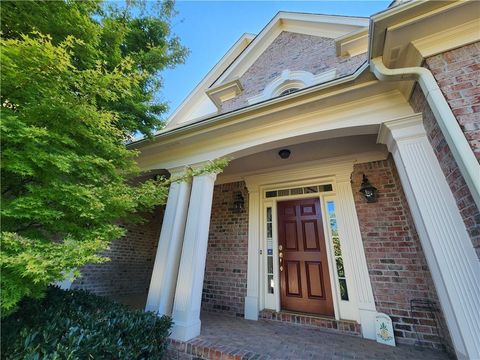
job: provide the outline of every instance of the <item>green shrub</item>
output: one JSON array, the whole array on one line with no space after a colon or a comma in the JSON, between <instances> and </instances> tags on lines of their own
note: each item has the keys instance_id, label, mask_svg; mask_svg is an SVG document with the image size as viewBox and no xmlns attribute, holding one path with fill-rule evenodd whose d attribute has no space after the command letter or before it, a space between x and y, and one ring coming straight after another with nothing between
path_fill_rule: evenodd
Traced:
<instances>
[{"instance_id":1,"label":"green shrub","mask_svg":"<svg viewBox=\"0 0 480 360\"><path fill-rule=\"evenodd\" d=\"M65 291L51 286L43 299L25 299L17 311L2 320L1 336L2 350L2 359L161 359L166 347L166 342L172 322L169 317L158 318L155 314L132 309L126 306L81 290Z\"/></svg>"}]
</instances>

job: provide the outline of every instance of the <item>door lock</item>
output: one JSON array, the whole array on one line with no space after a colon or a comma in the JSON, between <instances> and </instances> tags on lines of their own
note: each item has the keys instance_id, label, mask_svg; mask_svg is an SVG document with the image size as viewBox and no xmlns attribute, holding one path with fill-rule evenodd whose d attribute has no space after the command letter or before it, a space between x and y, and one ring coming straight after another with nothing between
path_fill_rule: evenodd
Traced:
<instances>
[{"instance_id":1,"label":"door lock","mask_svg":"<svg viewBox=\"0 0 480 360\"><path fill-rule=\"evenodd\" d=\"M279 266L281 267L279 269L281 273L283 270L283 266Z\"/></svg>"}]
</instances>

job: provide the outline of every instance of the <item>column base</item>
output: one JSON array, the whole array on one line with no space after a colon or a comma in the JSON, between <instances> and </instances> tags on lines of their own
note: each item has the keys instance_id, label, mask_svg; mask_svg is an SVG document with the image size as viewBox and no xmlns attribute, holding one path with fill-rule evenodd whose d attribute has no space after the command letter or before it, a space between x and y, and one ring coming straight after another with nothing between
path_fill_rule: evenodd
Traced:
<instances>
[{"instance_id":1,"label":"column base","mask_svg":"<svg viewBox=\"0 0 480 360\"><path fill-rule=\"evenodd\" d=\"M198 321L192 324L187 324L175 322L172 328L172 332L170 338L181 341L188 341L200 335L201 323L200 319Z\"/></svg>"},{"instance_id":2,"label":"column base","mask_svg":"<svg viewBox=\"0 0 480 360\"><path fill-rule=\"evenodd\" d=\"M245 311L244 318L250 320L258 320L259 316L258 301L258 297L246 296L245 299Z\"/></svg>"},{"instance_id":3,"label":"column base","mask_svg":"<svg viewBox=\"0 0 480 360\"><path fill-rule=\"evenodd\" d=\"M376 318L377 312L374 310L359 309L360 320L363 338L372 339L372 340L376 340Z\"/></svg>"}]
</instances>

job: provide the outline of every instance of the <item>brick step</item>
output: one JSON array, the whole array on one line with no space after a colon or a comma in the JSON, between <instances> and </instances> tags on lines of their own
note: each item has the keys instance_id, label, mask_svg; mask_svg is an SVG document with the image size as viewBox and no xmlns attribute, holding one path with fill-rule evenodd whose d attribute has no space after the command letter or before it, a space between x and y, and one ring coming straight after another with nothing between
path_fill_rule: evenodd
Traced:
<instances>
[{"instance_id":1,"label":"brick step","mask_svg":"<svg viewBox=\"0 0 480 360\"><path fill-rule=\"evenodd\" d=\"M361 325L355 321L347 320L337 320L333 318L325 317L318 315L283 311L277 312L273 310L262 310L259 315L259 318L263 320L270 321L281 322L299 326L320 328L328 331L356 336L361 336Z\"/></svg>"},{"instance_id":2,"label":"brick step","mask_svg":"<svg viewBox=\"0 0 480 360\"><path fill-rule=\"evenodd\" d=\"M234 346L221 344L213 344L208 341L196 338L188 342L186 342L175 340L169 338L168 341L167 350L163 360L198 360L202 359L209 360L266 360L271 358L269 356L260 354Z\"/></svg>"}]
</instances>

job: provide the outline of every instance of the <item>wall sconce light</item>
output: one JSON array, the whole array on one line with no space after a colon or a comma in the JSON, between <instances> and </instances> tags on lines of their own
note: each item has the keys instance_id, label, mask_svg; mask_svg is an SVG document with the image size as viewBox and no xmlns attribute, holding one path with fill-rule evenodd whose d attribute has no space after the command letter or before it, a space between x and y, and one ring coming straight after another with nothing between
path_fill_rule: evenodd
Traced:
<instances>
[{"instance_id":1,"label":"wall sconce light","mask_svg":"<svg viewBox=\"0 0 480 360\"><path fill-rule=\"evenodd\" d=\"M378 189L373 186L370 183L368 179L364 173L363 175L363 180L359 192L361 192L367 201L367 203L373 203L377 201L377 195Z\"/></svg>"},{"instance_id":2,"label":"wall sconce light","mask_svg":"<svg viewBox=\"0 0 480 360\"><path fill-rule=\"evenodd\" d=\"M283 149L279 151L278 154L282 159L286 159L290 157L291 151L288 149Z\"/></svg>"},{"instance_id":3,"label":"wall sconce light","mask_svg":"<svg viewBox=\"0 0 480 360\"><path fill-rule=\"evenodd\" d=\"M244 198L241 192L239 190L237 193L236 191L234 198L233 207L231 210L235 213L239 213L243 212L244 208Z\"/></svg>"}]
</instances>

